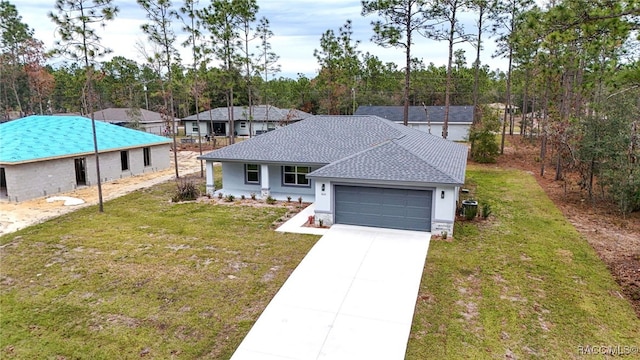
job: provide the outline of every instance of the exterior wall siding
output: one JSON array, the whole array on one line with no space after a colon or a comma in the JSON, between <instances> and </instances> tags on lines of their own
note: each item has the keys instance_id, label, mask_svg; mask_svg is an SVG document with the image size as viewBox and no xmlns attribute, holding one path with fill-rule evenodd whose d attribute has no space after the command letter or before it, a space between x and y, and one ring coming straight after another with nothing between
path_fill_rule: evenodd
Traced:
<instances>
[{"instance_id":1,"label":"exterior wall siding","mask_svg":"<svg viewBox=\"0 0 640 360\"><path fill-rule=\"evenodd\" d=\"M247 120L241 119L237 119L234 121L235 131L238 136L249 136L249 129L251 125L251 135L254 136L259 133L261 133L283 127L279 123L275 122L255 121L250 122ZM198 136L197 130L196 121L190 120L184 121L185 133L188 136ZM200 131L202 136L212 132L211 127L211 121L207 120L200 120ZM244 128L242 125L244 122Z\"/></svg>"},{"instance_id":2,"label":"exterior wall siding","mask_svg":"<svg viewBox=\"0 0 640 360\"><path fill-rule=\"evenodd\" d=\"M224 195L230 194L235 196L248 195L254 193L261 198L262 189L265 184L245 184L244 163L238 163L222 162L223 186L222 191ZM291 196L293 200L297 200L301 195L304 201L313 201L315 191L313 179L310 187L298 186L284 186L282 183L282 167L278 165L268 165L268 173L269 191L272 196L281 200L286 199L286 196Z\"/></svg>"},{"instance_id":3,"label":"exterior wall siding","mask_svg":"<svg viewBox=\"0 0 640 360\"><path fill-rule=\"evenodd\" d=\"M245 120L236 120L234 125L236 130L237 136L249 136L249 132L250 126L249 121ZM255 121L251 124L252 128L255 124Z\"/></svg>"},{"instance_id":4,"label":"exterior wall siding","mask_svg":"<svg viewBox=\"0 0 640 360\"><path fill-rule=\"evenodd\" d=\"M255 193L258 197L261 192L261 184L245 184L244 163L235 163L223 162L222 165L222 188L224 195L230 194L235 196L248 195Z\"/></svg>"},{"instance_id":5,"label":"exterior wall siding","mask_svg":"<svg viewBox=\"0 0 640 360\"><path fill-rule=\"evenodd\" d=\"M76 184L74 158L65 158L39 162L5 166L6 179L7 183L7 194L10 201L18 202L40 197L48 196L53 194L75 190Z\"/></svg>"},{"instance_id":6,"label":"exterior wall siding","mask_svg":"<svg viewBox=\"0 0 640 360\"><path fill-rule=\"evenodd\" d=\"M7 194L10 201L18 202L59 193L71 191L77 188L74 159L82 157L86 158L86 186L97 185L95 157L91 155L86 155L15 165L4 165L7 181ZM142 148L129 149L129 170L122 172L120 158L120 151L113 151L100 154L100 168L102 181L106 182L134 175L164 170L170 166L169 151L169 144L151 146L151 166L144 167L143 152Z\"/></svg>"},{"instance_id":7,"label":"exterior wall siding","mask_svg":"<svg viewBox=\"0 0 640 360\"><path fill-rule=\"evenodd\" d=\"M197 121L185 121L185 134L188 136L196 136L198 135L197 126ZM201 120L199 125L200 129L200 133L203 137L209 133L211 131L208 131L209 126L210 122L208 121Z\"/></svg>"},{"instance_id":8,"label":"exterior wall siding","mask_svg":"<svg viewBox=\"0 0 640 360\"><path fill-rule=\"evenodd\" d=\"M456 141L467 141L469 134L470 125L464 124L449 124L448 129L448 135L447 140ZM424 132L429 133L429 127L427 123L409 123L409 126L413 128ZM431 134L440 137L442 136L442 124L431 124Z\"/></svg>"},{"instance_id":9,"label":"exterior wall siding","mask_svg":"<svg viewBox=\"0 0 640 360\"><path fill-rule=\"evenodd\" d=\"M332 196L332 191L333 189L332 184L328 181L317 181L315 184L315 215L317 220L323 220L323 224L325 224L329 226L333 224L334 216L333 218ZM321 189L324 184L324 191Z\"/></svg>"},{"instance_id":10,"label":"exterior wall siding","mask_svg":"<svg viewBox=\"0 0 640 360\"><path fill-rule=\"evenodd\" d=\"M436 188L434 192L434 206L432 222L432 228L431 232L439 235L445 232L449 235L453 235L453 227L455 216L457 201L457 187L446 187L442 186ZM441 197L444 191L444 199Z\"/></svg>"},{"instance_id":11,"label":"exterior wall siding","mask_svg":"<svg viewBox=\"0 0 640 360\"><path fill-rule=\"evenodd\" d=\"M303 201L309 201L313 198L315 193L314 180L310 180L310 186L289 186L283 184L282 171L283 173L282 166L276 165L269 165L269 180L271 191L271 193L281 194L285 196L290 196L294 199L296 199L302 195ZM316 169L312 167L310 172Z\"/></svg>"}]
</instances>

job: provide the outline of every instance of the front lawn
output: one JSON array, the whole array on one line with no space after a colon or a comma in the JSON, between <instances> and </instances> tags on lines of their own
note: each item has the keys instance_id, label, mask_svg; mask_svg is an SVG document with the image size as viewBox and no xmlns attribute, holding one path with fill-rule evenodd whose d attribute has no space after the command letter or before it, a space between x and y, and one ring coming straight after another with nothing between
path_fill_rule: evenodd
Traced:
<instances>
[{"instance_id":1,"label":"front lawn","mask_svg":"<svg viewBox=\"0 0 640 360\"><path fill-rule=\"evenodd\" d=\"M278 205L268 207L220 206L198 203L173 204L168 201L175 187L173 181L150 189L136 192L105 204L106 213L100 215L94 206L0 238L0 359L64 359L207 358L214 359L229 358L267 304L319 237L313 236L276 233L269 226L287 211Z\"/></svg>"},{"instance_id":2,"label":"front lawn","mask_svg":"<svg viewBox=\"0 0 640 360\"><path fill-rule=\"evenodd\" d=\"M269 226L287 211L280 205L256 208L195 203L173 204L169 202L175 185L171 182L108 202L102 215L94 206L0 238L0 359L88 359L181 358L228 359L272 297L319 237L276 233ZM579 346L640 346L640 322L627 302L618 295L619 288L587 242L569 225L531 176L523 172L472 167L467 174L470 185L477 186L478 200L491 202L495 215L483 222L457 222L454 241L432 240L419 294L407 354L407 359L582 358Z\"/></svg>"},{"instance_id":3,"label":"front lawn","mask_svg":"<svg viewBox=\"0 0 640 360\"><path fill-rule=\"evenodd\" d=\"M418 298L406 359L486 359L547 358L566 359L587 357L588 346L628 347L637 352L640 342L640 322L627 301L621 297L619 288L606 267L591 247L566 220L531 176L521 171L508 171L478 167L467 170L468 184L476 187L479 201L487 201L492 205L493 215L485 222L457 222L454 241L432 240Z\"/></svg>"}]
</instances>

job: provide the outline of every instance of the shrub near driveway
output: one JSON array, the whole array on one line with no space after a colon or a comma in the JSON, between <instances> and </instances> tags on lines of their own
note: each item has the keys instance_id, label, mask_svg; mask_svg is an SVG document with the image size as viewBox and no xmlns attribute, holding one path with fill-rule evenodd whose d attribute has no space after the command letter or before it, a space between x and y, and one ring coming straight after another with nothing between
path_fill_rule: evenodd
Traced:
<instances>
[{"instance_id":1,"label":"shrub near driveway","mask_svg":"<svg viewBox=\"0 0 640 360\"><path fill-rule=\"evenodd\" d=\"M0 312L0 358L36 359L47 358L73 359L192 358L228 359L267 304L318 238L314 236L276 233L269 226L287 210L277 207L216 206L202 203L171 203L170 199L175 190L175 182L170 182L151 189L136 192L105 204L105 214L98 214L96 207L90 207L0 238Z\"/></svg>"},{"instance_id":2,"label":"shrub near driveway","mask_svg":"<svg viewBox=\"0 0 640 360\"><path fill-rule=\"evenodd\" d=\"M406 359L438 359L543 358L566 359L586 357L587 346L626 346L637 352L640 345L640 322L628 302L619 296L620 289L605 266L590 246L566 220L531 176L519 171L507 171L477 167L467 171L467 181L477 184L477 197L492 204L492 216L485 222L457 222L453 242L431 241L417 303Z\"/></svg>"}]
</instances>

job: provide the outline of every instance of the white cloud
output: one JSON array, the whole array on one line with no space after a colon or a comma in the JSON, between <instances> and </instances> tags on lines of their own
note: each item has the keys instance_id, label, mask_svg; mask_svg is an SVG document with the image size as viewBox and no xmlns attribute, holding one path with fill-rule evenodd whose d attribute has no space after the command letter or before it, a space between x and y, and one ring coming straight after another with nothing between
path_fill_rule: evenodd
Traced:
<instances>
[{"instance_id":1,"label":"white cloud","mask_svg":"<svg viewBox=\"0 0 640 360\"><path fill-rule=\"evenodd\" d=\"M273 51L279 55L282 72L278 75L295 78L299 72L311 78L317 74L318 65L313 53L319 46L320 37L326 30L331 29L335 32L349 19L353 22L353 39L362 41L358 49L364 53L368 51L377 56L384 62L394 62L402 69L404 62L403 50L377 46L370 41L372 34L370 22L375 18L360 16L361 5L359 0L296 0L258 0L260 8L258 18L264 16L268 18L275 36L271 40ZM123 56L140 62L141 57L136 49L136 41L146 41L146 36L139 27L147 21L144 11L131 0L117 0L113 2L120 8L120 12L114 21L108 22L104 29L98 29L98 33L102 38L102 43L113 50L112 56ZM25 23L35 30L35 36L44 42L47 48L53 48L55 40L55 25L48 17L47 13L54 11L53 4L44 7L41 0L19 0L15 4ZM411 56L421 58L427 64L432 62L438 66L445 65L447 60L447 44L417 37ZM506 60L490 58L494 50L493 40L488 40L482 56L482 62L490 65L492 69L506 67ZM179 30L183 25L175 21L174 28L180 37L177 46L185 63L190 63L191 57L189 51L178 45L185 39ZM475 49L469 44L456 46L466 50L466 58L470 64L475 59ZM473 33L474 19L469 15L464 18L465 26ZM182 1L174 1L174 5L181 5Z\"/></svg>"}]
</instances>

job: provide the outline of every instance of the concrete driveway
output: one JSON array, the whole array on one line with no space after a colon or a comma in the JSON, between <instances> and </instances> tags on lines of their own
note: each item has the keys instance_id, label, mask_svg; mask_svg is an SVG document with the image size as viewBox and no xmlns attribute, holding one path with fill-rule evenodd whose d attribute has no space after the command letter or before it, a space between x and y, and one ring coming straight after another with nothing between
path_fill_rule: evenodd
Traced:
<instances>
[{"instance_id":1,"label":"concrete driveway","mask_svg":"<svg viewBox=\"0 0 640 360\"><path fill-rule=\"evenodd\" d=\"M341 225L333 225L304 258L269 304L234 354L232 360L258 359L404 359L416 301L430 239L430 233Z\"/></svg>"}]
</instances>

